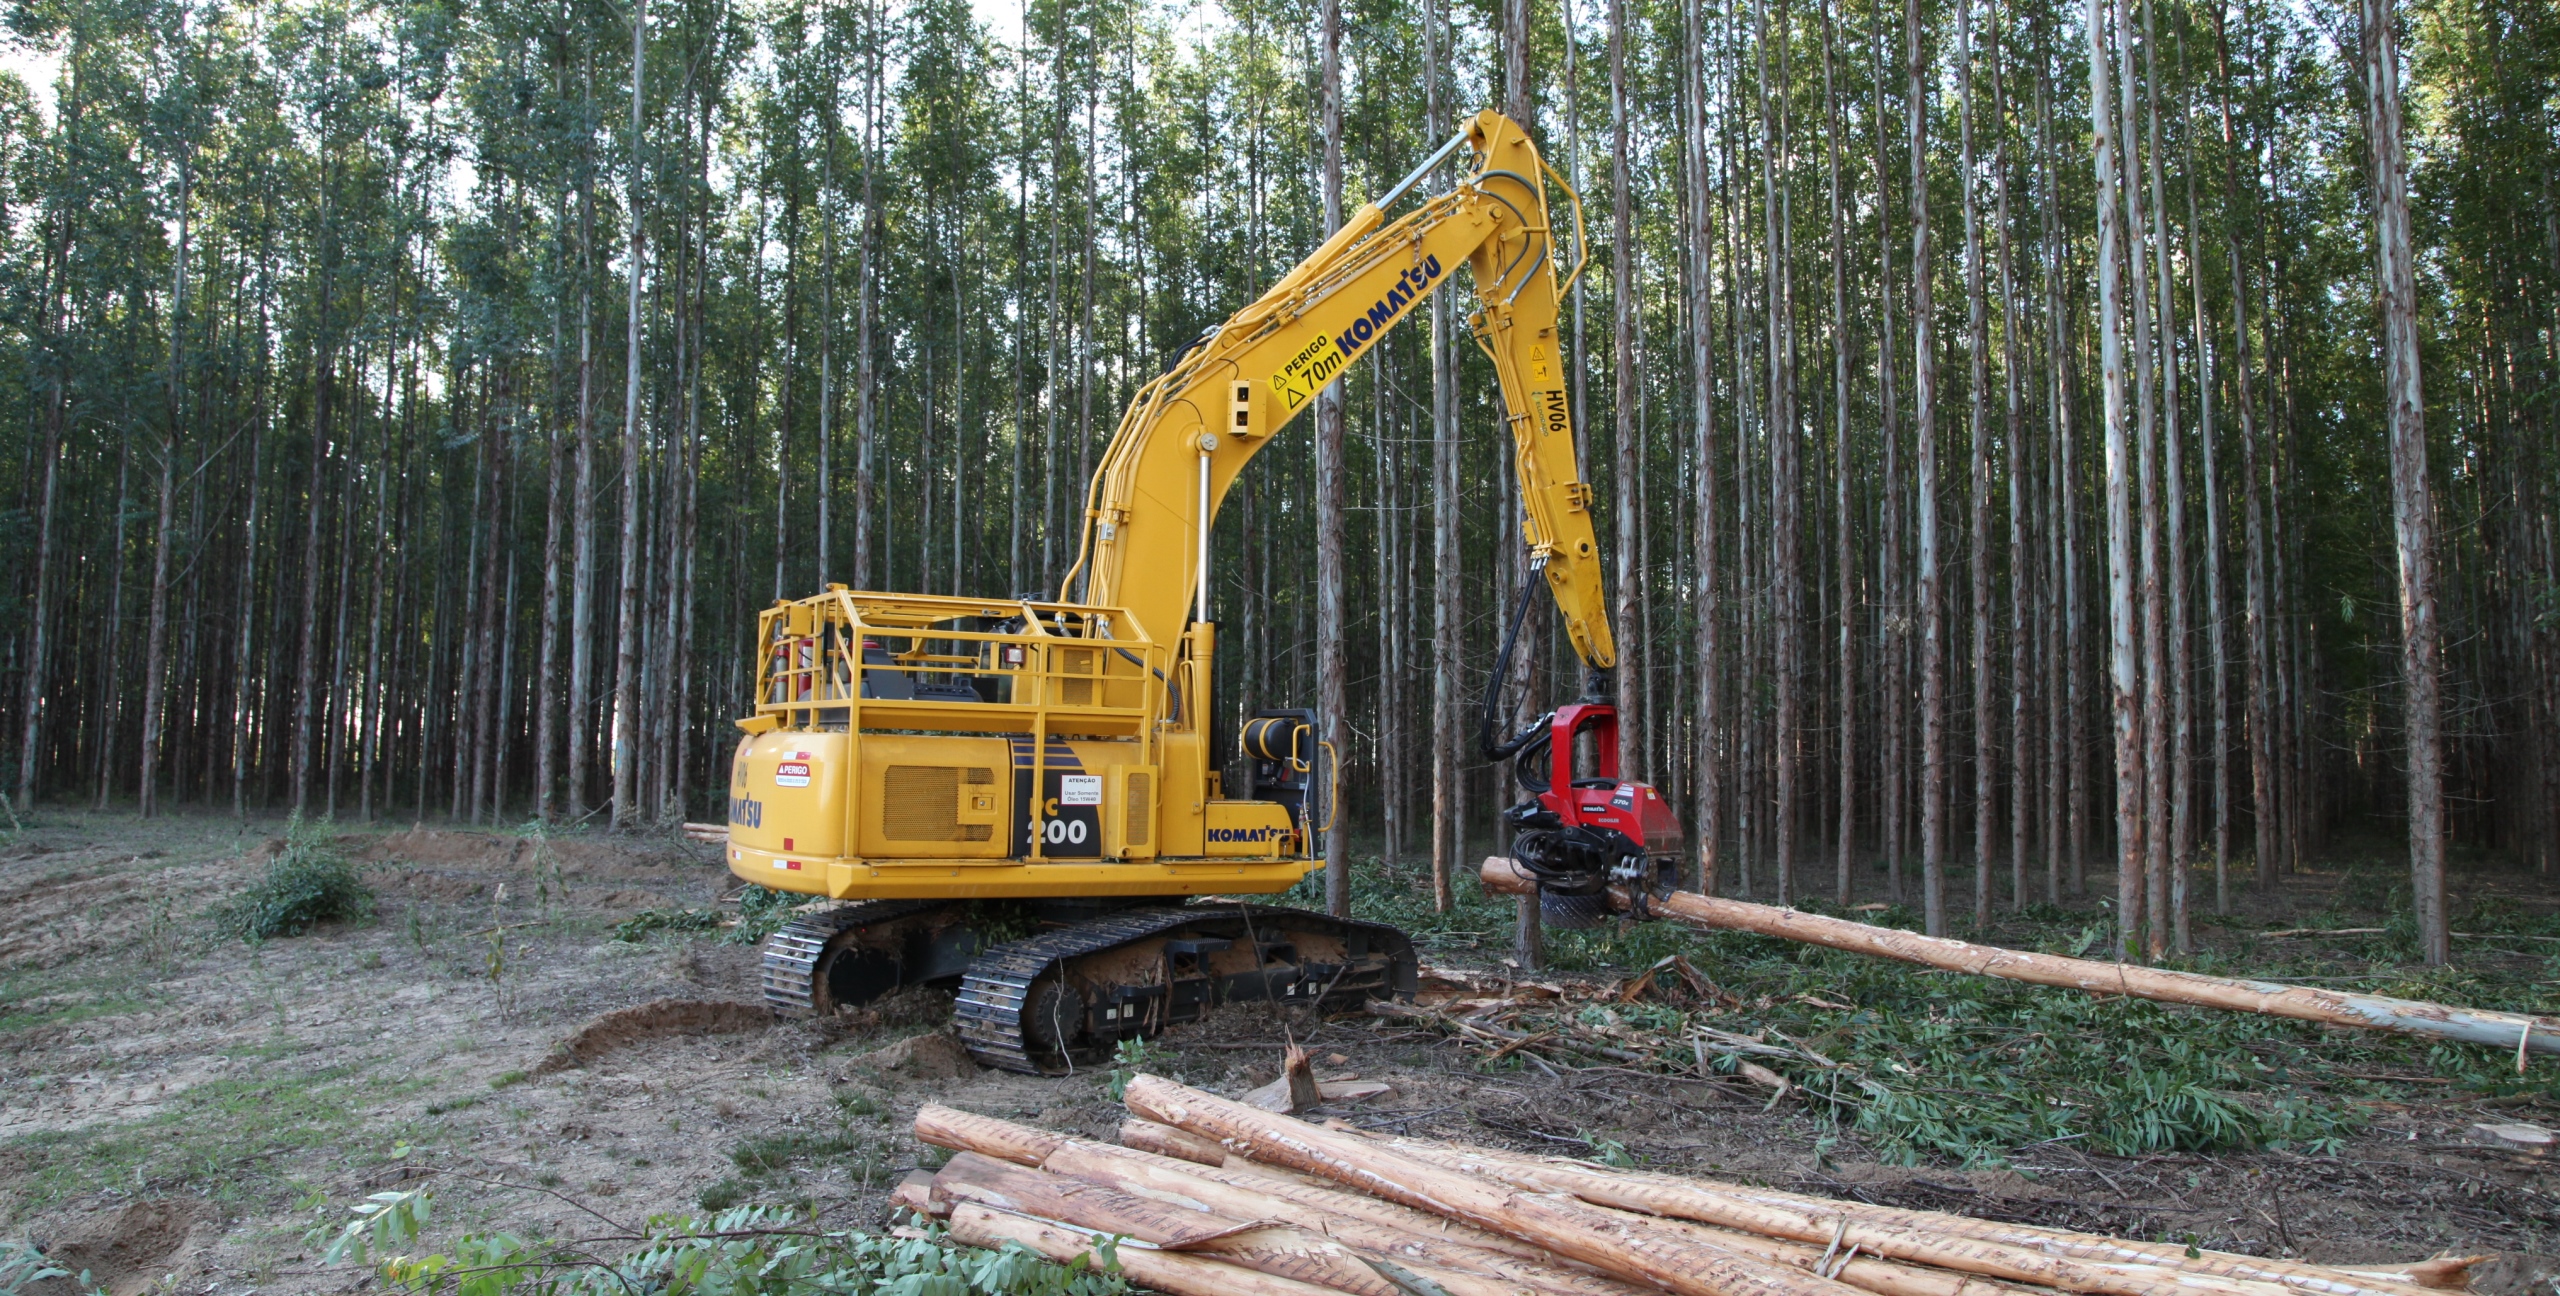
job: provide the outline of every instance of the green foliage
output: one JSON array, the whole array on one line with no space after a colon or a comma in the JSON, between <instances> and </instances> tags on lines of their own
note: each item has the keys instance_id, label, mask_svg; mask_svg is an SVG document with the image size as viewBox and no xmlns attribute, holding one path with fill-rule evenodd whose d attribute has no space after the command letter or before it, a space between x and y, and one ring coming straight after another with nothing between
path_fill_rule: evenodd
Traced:
<instances>
[{"instance_id":1,"label":"green foliage","mask_svg":"<svg viewBox=\"0 0 2560 1296\"><path fill-rule=\"evenodd\" d=\"M662 1216L649 1220L641 1243L613 1260L596 1259L598 1249L573 1241L534 1240L503 1232L461 1234L445 1249L417 1255L399 1252L422 1236L430 1217L427 1190L377 1193L357 1204L324 1255L326 1263L372 1264L386 1286L415 1296L627 1296L638 1291L680 1296L1118 1296L1129 1289L1118 1273L1115 1239L1096 1239L1099 1264L1086 1257L1057 1264L1015 1245L992 1251L949 1244L935 1228L922 1237L888 1238L859 1232L819 1230L806 1214L772 1207L711 1204L730 1180L701 1194L710 1217Z\"/></svg>"},{"instance_id":2,"label":"green foliage","mask_svg":"<svg viewBox=\"0 0 2560 1296\"><path fill-rule=\"evenodd\" d=\"M728 1155L740 1171L750 1175L766 1175L782 1171L795 1161L817 1157L868 1154L871 1149L866 1141L849 1133L826 1135L797 1132L751 1138L734 1146ZM866 1158L866 1180L871 1166Z\"/></svg>"},{"instance_id":3,"label":"green foliage","mask_svg":"<svg viewBox=\"0 0 2560 1296\"><path fill-rule=\"evenodd\" d=\"M431 1200L424 1188L412 1190L375 1192L357 1204L323 1252L323 1263L366 1263L373 1252L386 1252L415 1238L430 1220ZM318 1236L309 1240L318 1246Z\"/></svg>"},{"instance_id":4,"label":"green foliage","mask_svg":"<svg viewBox=\"0 0 2560 1296\"><path fill-rule=\"evenodd\" d=\"M303 1071L292 1067L287 1050L236 1050L233 1056L257 1058L263 1065L239 1068L245 1078L214 1080L173 1094L159 1110L138 1120L21 1135L10 1144L19 1208L30 1210L107 1187L191 1188L220 1193L264 1190L299 1155L325 1147L335 1155L378 1153L358 1130L359 1112L418 1091L434 1081L428 1076L364 1082L346 1070Z\"/></svg>"},{"instance_id":5,"label":"green foliage","mask_svg":"<svg viewBox=\"0 0 2560 1296\"><path fill-rule=\"evenodd\" d=\"M725 1177L703 1188L696 1197L697 1204L703 1209L715 1212L724 1211L744 1200L751 1194L751 1186L744 1181L733 1177Z\"/></svg>"},{"instance_id":6,"label":"green foliage","mask_svg":"<svg viewBox=\"0 0 2560 1296\"><path fill-rule=\"evenodd\" d=\"M2116 1155L2267 1147L2327 1153L2366 1122L2359 1097L2409 1097L2411 1087L2371 1077L2389 1068L2414 1068L2488 1094L2534 1093L2560 1098L2560 1079L2514 1075L2511 1053L2369 1033L2333 1033L2307 1023L2053 990L1998 979L1953 975L1743 932L1702 933L1668 921L1546 933L1549 966L1564 971L1629 970L1679 952L1735 1001L1577 1005L1570 1014L1581 1027L1632 1033L1631 1046L1657 1046L1669 1064L1692 1062L1692 1026L1799 1044L1832 1062L1753 1056L1800 1087L1819 1118L1858 1132L1887 1158L1997 1164L2033 1145L2059 1141ZM1408 927L1426 944L1492 931L1507 945L1512 903L1461 880L1457 905L1447 914L1432 913L1427 881L1356 867L1354 912ZM2357 963L2374 993L2512 1011L2549 1012L2560 1007L2560 957L2539 976ZM1985 938L2009 946L2085 953L2110 930L2103 913L2039 905ZM2240 955L2199 957L2195 970L2240 976L2335 976L2340 965L2285 942ZM2493 901L2475 909L2485 925L2532 929L2555 921ZM1729 1073L1741 1058L1706 1044L1709 1063ZM1890 909L1858 916L1896 926L1917 916Z\"/></svg>"},{"instance_id":7,"label":"green foliage","mask_svg":"<svg viewBox=\"0 0 2560 1296\"><path fill-rule=\"evenodd\" d=\"M797 910L813 901L811 896L749 884L738 894L739 920L721 937L722 943L756 945L789 920Z\"/></svg>"},{"instance_id":8,"label":"green foliage","mask_svg":"<svg viewBox=\"0 0 2560 1296\"><path fill-rule=\"evenodd\" d=\"M0 1241L0 1296L19 1296L26 1287L51 1279L72 1277L69 1272L51 1264L33 1244ZM84 1289L90 1288L86 1275L82 1274L81 1285Z\"/></svg>"},{"instance_id":9,"label":"green foliage","mask_svg":"<svg viewBox=\"0 0 2560 1296\"><path fill-rule=\"evenodd\" d=\"M1108 1096L1112 1102L1122 1101L1128 1084L1141 1072L1168 1055L1144 1037L1133 1037L1119 1041L1114 1050L1114 1067L1109 1073L1107 1083Z\"/></svg>"},{"instance_id":10,"label":"green foliage","mask_svg":"<svg viewBox=\"0 0 2560 1296\"><path fill-rule=\"evenodd\" d=\"M327 826L295 816L288 824L285 849L270 862L263 877L214 914L221 931L252 942L303 934L322 921L356 922L371 918L375 899L344 855L331 842Z\"/></svg>"},{"instance_id":11,"label":"green foliage","mask_svg":"<svg viewBox=\"0 0 2560 1296\"><path fill-rule=\"evenodd\" d=\"M1608 1166L1625 1169L1632 1169L1640 1166L1640 1159L1619 1140L1604 1138L1587 1138L1595 1159Z\"/></svg>"}]
</instances>

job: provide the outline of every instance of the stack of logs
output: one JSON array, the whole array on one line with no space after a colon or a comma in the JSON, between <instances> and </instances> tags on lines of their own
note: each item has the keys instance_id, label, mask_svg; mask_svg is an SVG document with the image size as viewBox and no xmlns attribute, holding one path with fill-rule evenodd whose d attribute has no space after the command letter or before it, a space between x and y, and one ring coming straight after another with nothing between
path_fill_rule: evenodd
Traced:
<instances>
[{"instance_id":1,"label":"stack of logs","mask_svg":"<svg viewBox=\"0 0 2560 1296\"><path fill-rule=\"evenodd\" d=\"M1623 1296L1662 1291L1717 1296L2025 1296L2062 1292L2110 1296L2432 1296L2425 1288L2462 1287L2472 1260L2438 1260L2387 1270L2352 1270L1887 1207L1359 1131L1280 1115L1148 1075L1126 1086L1130 1117L1117 1147L933 1105L918 1111L917 1137L957 1154L937 1173L918 1172L897 1190L902 1206L945 1220L951 1240L992 1249L1012 1242L1064 1262L1109 1248L1129 1282L1182 1296L1495 1296Z\"/></svg>"}]
</instances>

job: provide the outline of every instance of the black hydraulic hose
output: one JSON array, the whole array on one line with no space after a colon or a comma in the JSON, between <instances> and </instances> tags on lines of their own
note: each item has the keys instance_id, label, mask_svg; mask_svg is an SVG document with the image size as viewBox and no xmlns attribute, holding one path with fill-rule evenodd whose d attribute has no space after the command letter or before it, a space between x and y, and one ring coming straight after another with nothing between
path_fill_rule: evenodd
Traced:
<instances>
[{"instance_id":1,"label":"black hydraulic hose","mask_svg":"<svg viewBox=\"0 0 2560 1296\"><path fill-rule=\"evenodd\" d=\"M1545 732L1548 718L1544 715L1506 742L1497 743L1498 715L1503 685L1516 645L1517 638L1541 583L1543 564L1531 567L1532 580L1525 582L1503 639L1483 697L1479 740L1482 756L1489 761L1508 760Z\"/></svg>"}]
</instances>

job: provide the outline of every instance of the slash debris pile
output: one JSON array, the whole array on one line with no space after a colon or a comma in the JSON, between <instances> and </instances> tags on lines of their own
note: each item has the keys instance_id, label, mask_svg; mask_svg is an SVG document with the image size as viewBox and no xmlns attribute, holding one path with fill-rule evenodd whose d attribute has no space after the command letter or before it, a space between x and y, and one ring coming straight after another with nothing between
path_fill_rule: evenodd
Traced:
<instances>
[{"instance_id":1,"label":"slash debris pile","mask_svg":"<svg viewBox=\"0 0 2560 1296\"><path fill-rule=\"evenodd\" d=\"M2427 1288L2460 1288L2475 1260L2434 1260L2387 1271L2351 1270L1819 1198L1732 1183L1638 1172L1308 1123L1143 1074L1128 1083L1120 1147L933 1105L918 1111L917 1137L957 1153L938 1173L917 1172L897 1189L902 1206L945 1220L952 1240L993 1249L1015 1242L1056 1260L1115 1257L1128 1280L1182 1296L1495 1296L1622 1296L1661 1291L1708 1296L2018 1296L2057 1292L2110 1296L2431 1296Z\"/></svg>"}]
</instances>

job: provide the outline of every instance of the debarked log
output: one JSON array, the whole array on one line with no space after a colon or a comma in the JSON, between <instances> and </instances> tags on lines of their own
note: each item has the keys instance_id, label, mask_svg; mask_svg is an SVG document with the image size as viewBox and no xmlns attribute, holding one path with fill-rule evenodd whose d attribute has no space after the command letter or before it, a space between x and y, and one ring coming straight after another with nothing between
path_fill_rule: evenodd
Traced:
<instances>
[{"instance_id":1,"label":"debarked log","mask_svg":"<svg viewBox=\"0 0 2560 1296\"><path fill-rule=\"evenodd\" d=\"M1224 1260L1123 1243L1114 1249L1122 1274L1135 1283L1179 1296L1340 1296L1333 1288L1258 1272ZM1060 1263L1090 1256L1098 1263L1099 1236L972 1203L955 1206L949 1224L949 1237L966 1245L996 1249L1011 1241Z\"/></svg>"},{"instance_id":2,"label":"debarked log","mask_svg":"<svg viewBox=\"0 0 2560 1296\"><path fill-rule=\"evenodd\" d=\"M1781 908L1680 891L1648 902L1649 913L1706 929L1738 930L1965 973L2042 985L2464 1042L2514 1053L2560 1054L2560 1019L2483 1010L2312 987L2217 976L1994 947ZM1487 891L1517 895L1534 890L1534 883L1510 858L1488 856L1479 872ZM1612 904L1623 911L1630 906L1625 892L1612 889Z\"/></svg>"}]
</instances>

